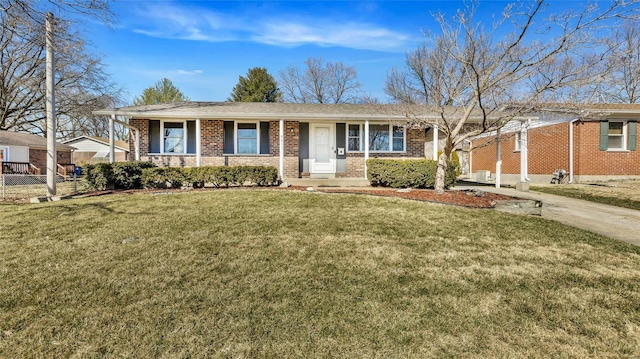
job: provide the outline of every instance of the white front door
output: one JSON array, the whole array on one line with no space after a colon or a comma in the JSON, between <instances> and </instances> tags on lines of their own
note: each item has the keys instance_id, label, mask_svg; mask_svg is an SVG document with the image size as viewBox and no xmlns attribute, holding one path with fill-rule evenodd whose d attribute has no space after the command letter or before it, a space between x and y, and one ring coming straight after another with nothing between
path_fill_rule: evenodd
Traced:
<instances>
[{"instance_id":1,"label":"white front door","mask_svg":"<svg viewBox=\"0 0 640 359\"><path fill-rule=\"evenodd\" d=\"M333 125L327 124L319 124L317 125L312 125L311 146L311 152L310 154L311 164L310 173L335 173L335 158L334 147Z\"/></svg>"}]
</instances>

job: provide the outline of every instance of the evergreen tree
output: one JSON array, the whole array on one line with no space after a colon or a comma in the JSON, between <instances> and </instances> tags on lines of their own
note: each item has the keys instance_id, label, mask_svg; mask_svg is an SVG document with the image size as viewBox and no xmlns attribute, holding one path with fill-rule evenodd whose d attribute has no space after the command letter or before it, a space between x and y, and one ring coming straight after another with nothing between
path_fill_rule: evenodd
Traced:
<instances>
[{"instance_id":1,"label":"evergreen tree","mask_svg":"<svg viewBox=\"0 0 640 359\"><path fill-rule=\"evenodd\" d=\"M233 89L228 101L237 102L279 102L282 96L282 94L275 79L268 73L266 68L255 67L249 70L246 77L240 76L238 83Z\"/></svg>"}]
</instances>

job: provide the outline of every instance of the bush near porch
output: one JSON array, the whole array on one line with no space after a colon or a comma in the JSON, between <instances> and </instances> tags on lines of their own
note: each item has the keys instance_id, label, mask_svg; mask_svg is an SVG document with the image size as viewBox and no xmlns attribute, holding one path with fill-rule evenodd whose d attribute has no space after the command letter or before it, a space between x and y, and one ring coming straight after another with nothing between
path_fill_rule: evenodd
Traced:
<instances>
[{"instance_id":1,"label":"bush near porch","mask_svg":"<svg viewBox=\"0 0 640 359\"><path fill-rule=\"evenodd\" d=\"M189 168L167 167L158 168L153 162L137 162L104 163L85 166L86 180L90 188L100 190L111 189L123 189L180 187L184 185L192 185L199 188L209 183L215 187L235 185L250 185L269 186L278 184L278 171L276 167L258 166L237 166L233 167L219 166L208 166Z\"/></svg>"},{"instance_id":2,"label":"bush near porch","mask_svg":"<svg viewBox=\"0 0 640 359\"><path fill-rule=\"evenodd\" d=\"M424 159L416 160L375 159L369 159L367 162L367 178L372 186L379 186L397 188L434 188L437 168L437 161ZM449 161L445 175L445 188L447 189L455 184L457 166L453 163Z\"/></svg>"}]
</instances>

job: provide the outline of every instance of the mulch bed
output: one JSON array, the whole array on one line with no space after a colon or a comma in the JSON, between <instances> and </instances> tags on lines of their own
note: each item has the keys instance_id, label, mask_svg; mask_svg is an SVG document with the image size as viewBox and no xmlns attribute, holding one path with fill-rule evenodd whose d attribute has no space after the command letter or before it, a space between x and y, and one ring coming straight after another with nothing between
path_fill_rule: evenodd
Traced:
<instances>
[{"instance_id":1,"label":"mulch bed","mask_svg":"<svg viewBox=\"0 0 640 359\"><path fill-rule=\"evenodd\" d=\"M347 188L315 187L314 192L333 193L358 194L391 197L398 197L407 199L474 208L493 208L497 201L510 200L515 199L512 197L486 192L479 190L451 190L447 191L443 194L438 194L433 190L420 189L402 190L386 188ZM160 194L166 194L192 191L230 190L227 188L205 188L201 189L151 189L129 190L113 190L89 192L80 196L82 197L88 197L117 194L132 194L137 193ZM289 187L251 187L231 188L234 189L249 190L253 189L268 190L284 190L307 191L307 187L297 186L291 186Z\"/></svg>"}]
</instances>

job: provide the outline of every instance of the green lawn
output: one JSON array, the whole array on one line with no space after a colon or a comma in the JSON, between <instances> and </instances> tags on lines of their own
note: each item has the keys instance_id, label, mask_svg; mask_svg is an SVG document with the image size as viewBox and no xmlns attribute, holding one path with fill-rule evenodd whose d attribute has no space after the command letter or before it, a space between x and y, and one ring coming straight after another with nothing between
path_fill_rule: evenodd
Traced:
<instances>
[{"instance_id":1,"label":"green lawn","mask_svg":"<svg viewBox=\"0 0 640 359\"><path fill-rule=\"evenodd\" d=\"M108 196L33 205L1 205L0 215L0 358L118 357L323 358L501 357L634 358L640 350L640 248L534 217L512 216L490 210L473 210L391 198L269 190L219 190L168 194L143 194Z\"/></svg>"}]
</instances>

